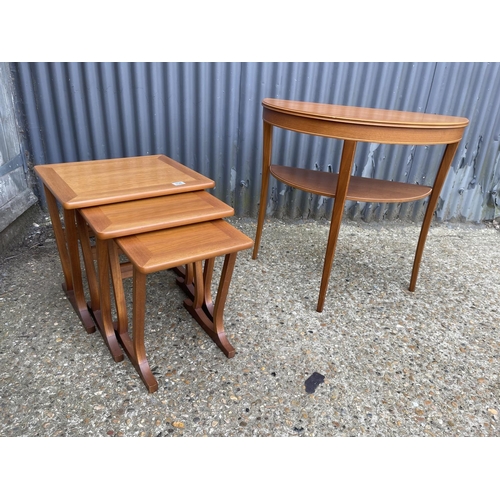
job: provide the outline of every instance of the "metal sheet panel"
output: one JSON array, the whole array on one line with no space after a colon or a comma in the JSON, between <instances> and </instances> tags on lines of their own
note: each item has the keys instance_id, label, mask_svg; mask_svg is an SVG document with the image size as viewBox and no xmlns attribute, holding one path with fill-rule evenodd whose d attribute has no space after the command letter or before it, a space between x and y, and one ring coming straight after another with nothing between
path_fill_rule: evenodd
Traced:
<instances>
[{"instance_id":1,"label":"metal sheet panel","mask_svg":"<svg viewBox=\"0 0 500 500\"><path fill-rule=\"evenodd\" d=\"M31 190L30 181L26 166L22 141L19 134L13 84L9 63L0 62L0 234L29 208L38 201ZM4 238L0 238L0 247L2 247L8 237L4 235Z\"/></svg>"},{"instance_id":2,"label":"metal sheet panel","mask_svg":"<svg viewBox=\"0 0 500 500\"><path fill-rule=\"evenodd\" d=\"M499 143L500 129L500 63L353 63L317 62L145 63L17 63L17 69L35 164L163 153L216 180L214 194L234 207L238 216L256 216L258 209L261 173L262 138L261 101L267 97L466 116L471 120L444 188L436 216L440 220L458 220L476 222L498 216L500 201ZM353 173L369 177L421 183L433 182L443 148L359 144ZM341 151L340 141L276 130L273 162L302 167L336 171ZM333 201L289 188L272 179L267 213L280 217L322 218L330 216ZM426 200L413 203L387 205L348 202L346 215L367 221L398 218L416 220L422 218Z\"/></svg>"},{"instance_id":3,"label":"metal sheet panel","mask_svg":"<svg viewBox=\"0 0 500 500\"><path fill-rule=\"evenodd\" d=\"M20 141L18 135L14 103L12 92L11 75L8 63L0 62L0 167L7 163L19 154L20 149L19 145Z\"/></svg>"}]
</instances>

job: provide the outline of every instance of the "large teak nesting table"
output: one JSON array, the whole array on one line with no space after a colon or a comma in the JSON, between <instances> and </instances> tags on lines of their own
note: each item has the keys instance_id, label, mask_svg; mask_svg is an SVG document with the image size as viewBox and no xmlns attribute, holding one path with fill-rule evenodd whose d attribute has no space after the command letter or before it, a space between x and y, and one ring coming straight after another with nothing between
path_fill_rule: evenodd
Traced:
<instances>
[{"instance_id":1,"label":"large teak nesting table","mask_svg":"<svg viewBox=\"0 0 500 500\"><path fill-rule=\"evenodd\" d=\"M118 315L118 337L127 355L149 391L153 392L157 390L158 384L151 371L146 355L144 335L146 304L146 276L151 273L184 265L193 268L193 292L184 302L185 307L228 358L234 357L235 350L228 340L223 326L223 313L229 286L238 252L252 247L254 241L223 220L218 219L192 224L184 225L163 230L122 237L110 242L111 265ZM117 246L123 251L133 265L133 340L128 333L126 308L118 257ZM214 259L219 256L225 256L215 301L213 304L210 292ZM205 259L205 270L201 268Z\"/></svg>"},{"instance_id":2,"label":"large teak nesting table","mask_svg":"<svg viewBox=\"0 0 500 500\"><path fill-rule=\"evenodd\" d=\"M42 180L62 267L64 278L63 289L88 333L95 331L94 323L85 299L78 243L78 231L76 221L77 209L120 202L206 189L214 187L214 181L163 155L147 156L41 165L34 166L36 173ZM92 278L92 273L88 273L91 296L98 297L97 283ZM58 203L63 208L64 228L61 223Z\"/></svg>"}]
</instances>

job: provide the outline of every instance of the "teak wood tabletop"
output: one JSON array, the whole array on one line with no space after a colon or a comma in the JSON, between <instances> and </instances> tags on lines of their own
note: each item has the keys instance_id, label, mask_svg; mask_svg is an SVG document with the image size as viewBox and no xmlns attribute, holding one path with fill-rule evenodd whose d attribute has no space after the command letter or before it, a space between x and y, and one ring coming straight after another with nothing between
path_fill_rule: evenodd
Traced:
<instances>
[{"instance_id":1,"label":"teak wood tabletop","mask_svg":"<svg viewBox=\"0 0 500 500\"><path fill-rule=\"evenodd\" d=\"M45 185L57 199L64 209L74 209L166 195L211 188L215 185L214 181L164 155L146 156L43 165L36 166L35 170Z\"/></svg>"},{"instance_id":2,"label":"teak wood tabletop","mask_svg":"<svg viewBox=\"0 0 500 500\"><path fill-rule=\"evenodd\" d=\"M263 110L263 150L261 195L253 258L257 258L265 218L270 175L290 186L319 195L335 198L332 214L317 307L318 313L323 310L327 288L346 200L387 203L408 202L429 197L415 255L409 290L414 291L426 238L444 181L465 129L469 122L468 118L401 111L345 106L265 98L262 102ZM357 142L416 145L446 145L446 146L433 186L425 186L351 176ZM314 135L342 140L343 148L338 173L324 172L302 168L272 164L273 127Z\"/></svg>"}]
</instances>

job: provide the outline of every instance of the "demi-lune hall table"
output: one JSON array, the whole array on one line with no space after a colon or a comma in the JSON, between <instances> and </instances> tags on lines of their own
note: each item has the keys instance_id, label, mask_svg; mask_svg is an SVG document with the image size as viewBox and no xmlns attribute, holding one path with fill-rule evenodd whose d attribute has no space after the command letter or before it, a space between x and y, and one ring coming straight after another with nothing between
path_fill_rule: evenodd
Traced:
<instances>
[{"instance_id":1,"label":"demi-lune hall table","mask_svg":"<svg viewBox=\"0 0 500 500\"><path fill-rule=\"evenodd\" d=\"M253 253L253 259L257 258L265 218L270 175L289 186L323 196L335 198L332 214L317 307L318 313L323 310L332 265L346 199L364 202L394 203L409 202L429 197L415 255L409 290L414 291L421 259L427 235L444 181L465 129L469 122L467 118L432 114L295 101L265 98L263 102L263 150L262 179L258 220ZM428 186L353 176L352 171L357 142L409 145L446 145L442 159L432 186ZM289 166L272 164L273 127L307 134L343 140L343 147L338 174Z\"/></svg>"}]
</instances>

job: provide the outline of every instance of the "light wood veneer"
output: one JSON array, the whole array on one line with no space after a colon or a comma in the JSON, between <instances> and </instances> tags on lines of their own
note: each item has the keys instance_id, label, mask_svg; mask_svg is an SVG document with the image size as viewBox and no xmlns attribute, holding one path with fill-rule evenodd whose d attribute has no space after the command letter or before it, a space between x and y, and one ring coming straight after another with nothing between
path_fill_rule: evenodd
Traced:
<instances>
[{"instance_id":1,"label":"light wood veneer","mask_svg":"<svg viewBox=\"0 0 500 500\"><path fill-rule=\"evenodd\" d=\"M319 313L323 309L338 236L346 200L387 203L408 202L429 197L415 256L409 290L414 291L426 238L444 181L464 131L469 122L468 118L391 110L377 109L274 99L264 99L262 103L263 109L263 152L260 203L253 258L257 258L265 216L270 175L292 187L320 195L335 198L332 214L317 307ZM357 142L417 145L446 145L433 186L424 186L351 176ZM273 126L297 132L343 140L343 149L338 174L272 164Z\"/></svg>"}]
</instances>

